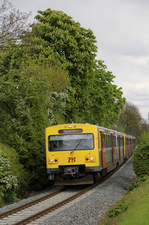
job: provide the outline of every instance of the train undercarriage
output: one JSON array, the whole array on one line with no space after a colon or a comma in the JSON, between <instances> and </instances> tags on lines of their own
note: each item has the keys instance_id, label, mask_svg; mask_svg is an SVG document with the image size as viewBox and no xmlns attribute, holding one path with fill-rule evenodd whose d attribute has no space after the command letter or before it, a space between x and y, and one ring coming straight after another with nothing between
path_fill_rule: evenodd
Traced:
<instances>
[{"instance_id":1,"label":"train undercarriage","mask_svg":"<svg viewBox=\"0 0 149 225\"><path fill-rule=\"evenodd\" d=\"M90 171L88 171L85 167L85 165L76 165L72 166L59 166L59 167L55 173L49 174L49 180L54 180L55 185L76 185L93 184L95 182L95 178L97 175L97 171L92 172L90 168Z\"/></svg>"}]
</instances>

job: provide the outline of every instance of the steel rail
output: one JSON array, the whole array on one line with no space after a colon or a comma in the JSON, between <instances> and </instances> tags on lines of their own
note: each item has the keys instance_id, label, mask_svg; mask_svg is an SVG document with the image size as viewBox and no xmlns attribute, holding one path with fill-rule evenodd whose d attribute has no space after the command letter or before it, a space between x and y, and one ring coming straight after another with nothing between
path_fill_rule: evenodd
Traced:
<instances>
[{"instance_id":1,"label":"steel rail","mask_svg":"<svg viewBox=\"0 0 149 225\"><path fill-rule=\"evenodd\" d=\"M0 214L0 219L7 217L13 214L21 211L34 205L38 204L38 203L50 198L51 198L60 193L64 191L64 189L60 189L62 190L59 190L55 192L48 194L42 197L31 202L27 203L23 205L10 210L6 212Z\"/></svg>"},{"instance_id":2,"label":"steel rail","mask_svg":"<svg viewBox=\"0 0 149 225\"><path fill-rule=\"evenodd\" d=\"M25 225L31 223L31 222L36 220L42 217L43 216L47 215L47 214L52 212L57 209L60 208L65 205L78 198L89 191L93 189L97 186L105 181L117 171L120 169L123 164L121 164L121 165L112 171L110 172L104 177L94 184L88 187L76 194L56 204L48 208L33 215L28 217L28 218L22 220L13 224L14 225Z\"/></svg>"},{"instance_id":3,"label":"steel rail","mask_svg":"<svg viewBox=\"0 0 149 225\"><path fill-rule=\"evenodd\" d=\"M123 162L120 166L109 172L106 176L102 177L98 177L102 179L100 179L94 184L84 189L78 193L54 205L39 212L22 220L18 222L14 222L14 224L12 225L24 225L36 220L43 216L48 214L57 209L78 198L82 195L93 189L100 184L101 184L105 181L117 171L122 167L124 163ZM38 204L38 203L43 201L56 195L64 191L66 189L64 188L60 190L53 193L51 193L32 202L25 204L24 205L11 210L0 214L0 219L7 217L13 214L21 211L34 205Z\"/></svg>"}]
</instances>

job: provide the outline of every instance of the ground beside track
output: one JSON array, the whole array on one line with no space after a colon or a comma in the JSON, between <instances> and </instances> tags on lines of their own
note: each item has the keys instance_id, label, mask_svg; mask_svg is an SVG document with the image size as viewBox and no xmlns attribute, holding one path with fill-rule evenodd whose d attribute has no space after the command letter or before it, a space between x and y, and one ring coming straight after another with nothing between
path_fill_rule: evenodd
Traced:
<instances>
[{"instance_id":1,"label":"ground beside track","mask_svg":"<svg viewBox=\"0 0 149 225\"><path fill-rule=\"evenodd\" d=\"M74 225L96 225L103 215L108 208L116 201L122 198L126 191L129 185L135 177L132 167L132 163L130 159L124 166L105 182L89 192L78 199L72 202L50 214L30 224L36 224L36 225L40 224L45 225ZM13 208L14 205L20 205L24 203L24 201L31 201L34 197L30 198L15 204L0 209L1 213L9 208Z\"/></svg>"},{"instance_id":2,"label":"ground beside track","mask_svg":"<svg viewBox=\"0 0 149 225\"><path fill-rule=\"evenodd\" d=\"M146 176L142 178L137 178L131 186L129 187L130 191L119 201L112 207L110 208L98 225L113 225L111 224L118 225L148 225L149 223L149 176Z\"/></svg>"},{"instance_id":3,"label":"ground beside track","mask_svg":"<svg viewBox=\"0 0 149 225\"><path fill-rule=\"evenodd\" d=\"M105 182L86 194L80 198L68 204L62 208L50 214L50 216L47 215L44 219L37 220L35 224L50 225L97 225L98 221L102 218L104 214L109 208L109 207L113 205L113 203L122 198L126 192L128 187L132 182L136 176L135 175L133 171L132 164L132 160L128 160L124 166ZM34 224L33 222L32 225Z\"/></svg>"}]
</instances>

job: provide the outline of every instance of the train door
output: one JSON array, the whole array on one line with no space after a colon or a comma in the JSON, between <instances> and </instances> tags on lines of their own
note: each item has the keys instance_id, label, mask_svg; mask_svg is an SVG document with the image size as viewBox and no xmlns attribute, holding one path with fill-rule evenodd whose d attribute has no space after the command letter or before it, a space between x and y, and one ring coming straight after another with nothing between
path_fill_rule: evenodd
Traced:
<instances>
[{"instance_id":1,"label":"train door","mask_svg":"<svg viewBox=\"0 0 149 225\"><path fill-rule=\"evenodd\" d=\"M124 136L122 136L122 152L123 162L125 157L124 154Z\"/></svg>"},{"instance_id":2,"label":"train door","mask_svg":"<svg viewBox=\"0 0 149 225\"><path fill-rule=\"evenodd\" d=\"M106 167L106 155L105 142L105 136L104 132L101 132L101 145L102 159L102 168L105 169Z\"/></svg>"},{"instance_id":3,"label":"train door","mask_svg":"<svg viewBox=\"0 0 149 225\"><path fill-rule=\"evenodd\" d=\"M126 143L126 136L122 137L124 138L124 160L128 159L127 158Z\"/></svg>"},{"instance_id":4,"label":"train door","mask_svg":"<svg viewBox=\"0 0 149 225\"><path fill-rule=\"evenodd\" d=\"M113 157L116 157L113 155L114 151L112 144L112 134L111 133L107 133L106 136L106 157L107 161L106 161L108 169L111 168L113 168Z\"/></svg>"},{"instance_id":5,"label":"train door","mask_svg":"<svg viewBox=\"0 0 149 225\"><path fill-rule=\"evenodd\" d=\"M119 156L118 147L118 137L116 133L115 138L115 158L116 164L119 160Z\"/></svg>"},{"instance_id":6,"label":"train door","mask_svg":"<svg viewBox=\"0 0 149 225\"><path fill-rule=\"evenodd\" d=\"M122 160L121 159L121 140L119 135L118 137L118 161Z\"/></svg>"},{"instance_id":7,"label":"train door","mask_svg":"<svg viewBox=\"0 0 149 225\"><path fill-rule=\"evenodd\" d=\"M130 152L130 141L128 135L127 137L127 158L129 158Z\"/></svg>"},{"instance_id":8,"label":"train door","mask_svg":"<svg viewBox=\"0 0 149 225\"><path fill-rule=\"evenodd\" d=\"M115 161L116 159L115 160L116 156L115 158L116 152L116 138L114 134L111 134L112 142L112 162L115 163Z\"/></svg>"},{"instance_id":9,"label":"train door","mask_svg":"<svg viewBox=\"0 0 149 225\"><path fill-rule=\"evenodd\" d=\"M98 152L100 165L102 168L102 151L101 140L102 136L101 138L101 134L102 133L98 132Z\"/></svg>"},{"instance_id":10,"label":"train door","mask_svg":"<svg viewBox=\"0 0 149 225\"><path fill-rule=\"evenodd\" d=\"M119 141L119 161L124 161L124 137L122 136L120 136L118 137Z\"/></svg>"},{"instance_id":11,"label":"train door","mask_svg":"<svg viewBox=\"0 0 149 225\"><path fill-rule=\"evenodd\" d=\"M127 152L127 158L129 158L130 152L129 154L130 150L130 143L129 138L128 136L126 140Z\"/></svg>"}]
</instances>

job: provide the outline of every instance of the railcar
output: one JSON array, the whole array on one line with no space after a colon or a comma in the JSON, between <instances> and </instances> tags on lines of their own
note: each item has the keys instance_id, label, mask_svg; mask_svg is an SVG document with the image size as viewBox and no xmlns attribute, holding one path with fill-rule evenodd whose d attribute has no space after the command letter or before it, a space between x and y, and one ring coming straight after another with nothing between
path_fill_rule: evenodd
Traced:
<instances>
[{"instance_id":1,"label":"railcar","mask_svg":"<svg viewBox=\"0 0 149 225\"><path fill-rule=\"evenodd\" d=\"M97 174L104 176L108 172L120 165L127 159L131 156L133 151L135 147L135 137L118 132L114 130L108 129L100 126L88 124L60 124L62 125L51 126L46 129L46 161L48 177L49 180L54 181L58 184L65 184L63 185L72 184L89 184L93 183L95 178Z\"/></svg>"}]
</instances>

